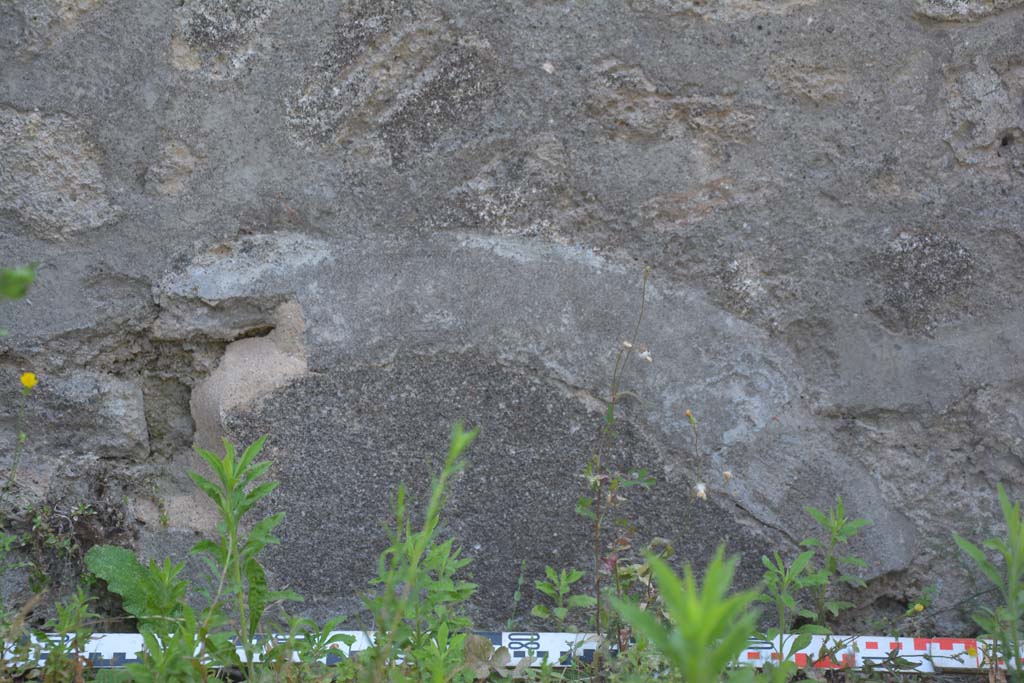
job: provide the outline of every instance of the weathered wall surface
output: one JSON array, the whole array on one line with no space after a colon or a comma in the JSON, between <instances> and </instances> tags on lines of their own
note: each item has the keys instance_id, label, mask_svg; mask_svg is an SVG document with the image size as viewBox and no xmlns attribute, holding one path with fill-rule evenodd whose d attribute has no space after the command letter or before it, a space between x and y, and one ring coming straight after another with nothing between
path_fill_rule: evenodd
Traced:
<instances>
[{"instance_id":1,"label":"weathered wall surface","mask_svg":"<svg viewBox=\"0 0 1024 683\"><path fill-rule=\"evenodd\" d=\"M278 505L289 514L270 564L272 579L307 593L312 613L351 612L383 542L389 497L402 478L422 492L455 417L484 426L467 471L455 485L448 524L477 564L479 622L496 627L507 618L521 557L534 579L545 564L586 566L585 526L572 513L617 348L635 318L642 264L655 267L641 338L655 359L630 370L624 383L643 400L628 402L616 461L653 470L661 483L632 504L643 535L665 535L699 563L722 538L745 556L746 577L758 574L758 555L771 545L790 549L809 529L802 505L826 506L841 493L855 513L875 520L862 547L874 580L858 601L866 614L898 614L926 585L938 585L937 607L972 592L971 577L951 549L950 531L982 536L996 531L995 482L1024 497L1024 6L1020 0L433 0L3 0L0 4L0 262L42 264L30 300L1 308L0 370L8 388L29 367L43 378L27 409L29 440L15 497L20 504L92 502L104 522L82 530L85 544L107 534L154 554L187 547L214 522L182 473L196 464L190 446L269 433ZM14 391L0 409L0 443L13 443ZM689 407L701 418L702 443L695 452L683 413ZM711 501L694 505L688 491L697 479L712 483ZM962 628L965 613L954 609L938 618L935 629Z\"/></svg>"}]
</instances>

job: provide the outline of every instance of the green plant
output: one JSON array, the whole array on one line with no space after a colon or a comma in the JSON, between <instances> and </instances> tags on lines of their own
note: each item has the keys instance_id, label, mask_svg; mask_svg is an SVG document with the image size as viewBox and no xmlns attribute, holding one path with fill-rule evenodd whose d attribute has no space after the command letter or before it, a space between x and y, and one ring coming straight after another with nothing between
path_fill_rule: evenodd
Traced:
<instances>
[{"instance_id":1,"label":"green plant","mask_svg":"<svg viewBox=\"0 0 1024 683\"><path fill-rule=\"evenodd\" d=\"M519 605L522 600L522 590L525 580L527 561L523 559L520 564L516 587L512 599L512 607L510 615L506 621L505 628L506 631L513 631L518 620L517 616L517 612Z\"/></svg>"},{"instance_id":2,"label":"green plant","mask_svg":"<svg viewBox=\"0 0 1024 683\"><path fill-rule=\"evenodd\" d=\"M11 609L0 594L0 681L10 680L24 674L30 663L34 663L30 641L26 638L25 617L44 597L44 593L37 593L17 610ZM18 536L0 531L0 578L12 569L29 566L27 562L14 561L10 559L13 547L21 541Z\"/></svg>"},{"instance_id":3,"label":"green plant","mask_svg":"<svg viewBox=\"0 0 1024 683\"><path fill-rule=\"evenodd\" d=\"M21 267L0 267L0 301L7 300L18 300L23 298L27 295L29 288L36 278L36 263ZM0 337L6 336L7 332L4 328L0 328Z\"/></svg>"},{"instance_id":4,"label":"green plant","mask_svg":"<svg viewBox=\"0 0 1024 683\"><path fill-rule=\"evenodd\" d=\"M190 583L178 577L184 568L184 563L172 564L168 558L161 563L151 560L147 566L141 565L130 550L112 546L96 546L85 555L85 564L91 572L106 582L108 590L121 596L123 610L136 618L146 649L139 654L140 661L127 666L131 679L139 683L182 683L206 679L208 668L197 653L210 651L226 653L233 648L228 644L228 634L211 634L210 627L222 624L220 619L200 622L186 600Z\"/></svg>"},{"instance_id":5,"label":"green plant","mask_svg":"<svg viewBox=\"0 0 1024 683\"><path fill-rule=\"evenodd\" d=\"M86 564L95 575L107 582L108 588L121 596L124 610L137 618L146 648L130 672L136 681L179 681L206 680L208 661L243 669L250 681L256 676L256 636L268 604L278 600L302 600L290 591L270 591L257 556L267 545L279 542L271 533L283 519L282 512L255 522L246 534L242 522L248 512L277 486L276 482L258 482L272 464L268 461L255 463L265 441L265 436L247 447L239 457L234 446L225 440L223 458L200 448L199 453L214 472L214 481L190 471L191 480L216 504L220 517L217 540L202 540L190 551L204 559L211 573L212 593L208 593L207 606L199 617L187 603L188 582L178 578L185 563L151 562L144 568L129 550L108 546L97 546L86 554ZM240 659L231 639L237 635L243 655Z\"/></svg>"},{"instance_id":6,"label":"green plant","mask_svg":"<svg viewBox=\"0 0 1024 683\"><path fill-rule=\"evenodd\" d=\"M284 637L276 641L262 653L261 661L269 670L274 681L285 683L326 683L333 680L349 680L354 674L353 662L340 654L339 645L351 646L356 640L352 635L333 633L345 619L340 617L330 620L321 627L311 620L283 613ZM325 662L330 654L339 657L344 665L331 667Z\"/></svg>"},{"instance_id":7,"label":"green plant","mask_svg":"<svg viewBox=\"0 0 1024 683\"><path fill-rule=\"evenodd\" d=\"M99 617L89 607L90 598L80 589L66 601L56 604L57 616L44 626L44 631L36 634L41 647L49 652L40 671L43 683L84 683L87 660L83 654L91 637L91 622Z\"/></svg>"},{"instance_id":8,"label":"green plant","mask_svg":"<svg viewBox=\"0 0 1024 683\"><path fill-rule=\"evenodd\" d=\"M635 602L613 598L612 605L635 630L637 636L647 639L669 664L678 679L690 683L709 683L722 680L753 634L759 613L749 605L758 597L752 590L730 594L736 563L736 558L724 559L724 547L719 547L707 568L699 587L691 566L685 565L683 578L675 574L665 562L653 556L647 558L668 618L666 622Z\"/></svg>"},{"instance_id":9,"label":"green plant","mask_svg":"<svg viewBox=\"0 0 1024 683\"><path fill-rule=\"evenodd\" d=\"M271 493L278 485L275 481L257 482L271 466L271 461L255 462L267 438L263 436L247 447L239 458L233 445L225 439L223 458L205 449L196 449L216 476L212 481L195 472L189 472L190 479L215 503L220 515L217 540L201 540L190 552L203 558L215 579L216 589L207 612L214 612L223 607L226 615L232 611L237 618L236 626L244 656L244 662L233 662L245 670L251 681L255 674L255 653L253 641L266 608L271 602L281 600L302 601L301 597L290 591L269 591L265 571L257 556L266 546L279 542L272 532L284 520L284 513L273 514L253 524L247 533L243 532L242 519L257 503Z\"/></svg>"},{"instance_id":10,"label":"green plant","mask_svg":"<svg viewBox=\"0 0 1024 683\"><path fill-rule=\"evenodd\" d=\"M80 503L65 509L59 505L39 504L26 510L31 526L22 539L32 554L32 561L29 565L29 583L33 592L39 592L49 585L52 573L62 567L65 574L77 573L82 560L82 546L80 538L87 521L97 514L90 504Z\"/></svg>"},{"instance_id":11,"label":"green plant","mask_svg":"<svg viewBox=\"0 0 1024 683\"><path fill-rule=\"evenodd\" d=\"M844 610L854 606L849 602L830 598L831 589L837 581L853 587L863 588L866 584L860 577L847 573L847 567L864 568L865 562L857 556L839 554L840 548L844 546L866 526L872 523L868 520L859 518L851 519L847 516L842 498L838 495L835 507L825 512L809 506L804 509L825 531L823 538L811 537L801 541L801 545L815 551L816 579L810 586L814 600L814 622L825 627Z\"/></svg>"},{"instance_id":12,"label":"green plant","mask_svg":"<svg viewBox=\"0 0 1024 683\"><path fill-rule=\"evenodd\" d=\"M391 544L378 559L378 572L372 584L379 587L375 595L364 598L365 603L373 615L377 630L375 644L363 654L360 678L366 681L430 680L443 681L472 678L472 671L458 664L464 661L465 631L472 625L464 613L465 603L476 589L476 585L458 578L458 572L471 562L453 548L453 539L438 542L438 528L450 481L465 466L461 455L477 436L479 429L465 431L459 421L452 428L449 448L440 475L434 480L422 525L415 530L408 516L405 487L399 486L395 504L395 528L391 535Z\"/></svg>"},{"instance_id":13,"label":"green plant","mask_svg":"<svg viewBox=\"0 0 1024 683\"><path fill-rule=\"evenodd\" d=\"M476 635L469 635L465 642L465 665L471 673L476 681L485 681L494 674L501 678L508 678L521 679L526 677L532 660L528 657L522 659L514 666L510 666L511 660L511 654L506 647L495 648L489 639Z\"/></svg>"},{"instance_id":14,"label":"green plant","mask_svg":"<svg viewBox=\"0 0 1024 683\"><path fill-rule=\"evenodd\" d=\"M31 264L27 266L15 267L0 267L0 300L17 300L25 297L31 285L35 279L37 268L37 264Z\"/></svg>"},{"instance_id":15,"label":"green plant","mask_svg":"<svg viewBox=\"0 0 1024 683\"><path fill-rule=\"evenodd\" d=\"M179 617L168 623L159 635L154 629L143 629L144 650L138 653L139 661L125 666L127 671L134 683L192 683L196 681L207 681L209 677L209 668L204 658L206 653L211 651L223 661L228 657L227 652L235 650L225 635L211 635L206 622L198 620L193 609L183 604Z\"/></svg>"},{"instance_id":16,"label":"green plant","mask_svg":"<svg viewBox=\"0 0 1024 683\"><path fill-rule=\"evenodd\" d=\"M953 534L956 544L967 554L996 589L1001 599L1001 604L995 607L985 607L978 610L971 616L983 630L985 635L996 641L999 654L1010 662L1009 674L1016 683L1024 681L1021 657L1022 618L1024 618L1024 520L1020 503L1012 503L1000 483L997 488L999 503L1006 527L1005 538L990 538L982 543L982 547L995 553L1000 566L990 560L985 550L957 534Z\"/></svg>"},{"instance_id":17,"label":"green plant","mask_svg":"<svg viewBox=\"0 0 1024 683\"><path fill-rule=\"evenodd\" d=\"M643 272L639 310L630 337L622 341L617 351L605 410L598 441L583 472L587 492L577 500L576 513L590 521L593 562L593 585L592 592L595 630L601 634L618 632L618 626L606 622L606 598L603 588L604 578L615 577L622 552L632 547L632 530L628 522L620 513L626 500L624 490L634 486L649 488L653 481L646 471L622 473L608 467L608 461L617 436L615 429L616 414L621 399L627 397L638 398L633 392L621 389L624 373L634 356L651 362L650 352L638 345L639 330L646 310L646 296L651 270L648 266ZM593 667L599 678L605 652L599 651L595 656ZM614 539L608 539L609 527L619 527Z\"/></svg>"},{"instance_id":18,"label":"green plant","mask_svg":"<svg viewBox=\"0 0 1024 683\"><path fill-rule=\"evenodd\" d=\"M28 397L38 383L38 379L34 372L25 372L20 375L21 390L16 414L15 431L15 444L11 467L6 481L0 493L0 514L6 514L4 507L7 495L15 486L17 474L27 436L23 429L24 413Z\"/></svg>"},{"instance_id":19,"label":"green plant","mask_svg":"<svg viewBox=\"0 0 1024 683\"><path fill-rule=\"evenodd\" d=\"M171 633L175 621L181 618L189 583L177 578L184 567L184 563L172 564L168 558L161 565L150 559L148 567L141 565L130 550L114 546L94 546L85 556L85 564L92 573L106 582L108 590L121 596L123 610L136 618L141 632L152 631L161 634Z\"/></svg>"},{"instance_id":20,"label":"green plant","mask_svg":"<svg viewBox=\"0 0 1024 683\"><path fill-rule=\"evenodd\" d=\"M553 606L535 605L530 612L533 616L545 619L553 618L561 631L564 625L570 610L575 608L586 609L594 607L597 601L593 596L582 594L572 594L573 586L584 577L584 572L573 569L563 569L559 573L549 566L545 566L545 574L548 580L535 580L535 588L553 601Z\"/></svg>"},{"instance_id":21,"label":"green plant","mask_svg":"<svg viewBox=\"0 0 1024 683\"><path fill-rule=\"evenodd\" d=\"M800 594L808 589L814 589L827 582L828 578L823 571L811 572L811 563L815 552L811 550L799 554L788 566L777 552L773 553L773 560L763 555L761 560L766 570L763 579L763 592L758 596L758 600L773 605L777 618L776 625L764 634L765 640L776 643L776 650L782 661L788 661L794 653L806 647L814 634L826 635L831 632L826 628L815 624L806 624L797 629L791 640L786 641L786 634L792 634L792 625L795 618L816 619L817 614L801 605Z\"/></svg>"}]
</instances>

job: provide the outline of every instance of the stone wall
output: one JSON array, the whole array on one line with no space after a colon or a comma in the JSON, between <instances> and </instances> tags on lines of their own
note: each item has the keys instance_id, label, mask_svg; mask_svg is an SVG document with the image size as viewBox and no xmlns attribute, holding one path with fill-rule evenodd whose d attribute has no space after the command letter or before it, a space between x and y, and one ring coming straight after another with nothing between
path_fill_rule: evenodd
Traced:
<instances>
[{"instance_id":1,"label":"stone wall","mask_svg":"<svg viewBox=\"0 0 1024 683\"><path fill-rule=\"evenodd\" d=\"M272 581L305 592L309 614L354 613L385 538L390 499L400 479L422 494L456 417L483 428L452 494L447 526L472 558L481 590L473 612L483 626L504 624L523 558L528 588L545 566L588 566L586 526L573 512L619 346L636 320L643 265L654 267L639 338L655 361L629 366L616 463L655 472L660 484L629 503L642 537L665 536L699 565L722 539L743 556L743 580L757 578L762 551L789 550L811 529L803 505L829 506L840 493L854 513L874 520L858 549L869 560L870 587L857 597L860 618L898 615L927 585L937 587L937 609L973 592L975 579L950 544L952 530L978 537L998 532L995 483L1024 497L1024 4L1012 0L0 0L0 263L40 263L30 300L1 307L0 376L9 388L26 368L42 378L27 408L28 441L15 495L22 506L91 504L97 513L73 529L77 542L122 541L150 554L181 553L215 521L183 474L198 463L191 446L250 440L265 432L280 488L271 503L289 514L268 562ZM15 388L0 408L0 443L13 444ZM937 615L934 630L967 629L964 608ZM684 410L699 418L702 438L695 449ZM709 482L709 501L691 499L695 481Z\"/></svg>"}]
</instances>

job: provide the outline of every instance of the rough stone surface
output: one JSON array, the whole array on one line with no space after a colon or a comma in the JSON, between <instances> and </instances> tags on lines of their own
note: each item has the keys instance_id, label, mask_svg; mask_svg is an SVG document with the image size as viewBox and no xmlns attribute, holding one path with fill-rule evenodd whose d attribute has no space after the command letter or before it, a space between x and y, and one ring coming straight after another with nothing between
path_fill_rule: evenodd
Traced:
<instances>
[{"instance_id":1,"label":"rough stone surface","mask_svg":"<svg viewBox=\"0 0 1024 683\"><path fill-rule=\"evenodd\" d=\"M274 435L267 452L275 459L274 476L282 482L269 506L290 511L281 530L282 545L271 553L268 568L277 581L307 594L318 617L341 613L356 616L362 607L356 596L366 590L376 568L361 561L386 548L397 481L407 482L418 511L425 503L429 482L444 457L443 444L455 418L484 427L479 442L469 453L467 469L453 485L445 526L474 561L474 575L488 584L473 612L485 624L510 615L521 560L527 559L527 574L540 576L546 563L559 567L586 567L590 562L587 524L572 511L580 488L579 474L598 441L594 425L601 416L558 382L475 354L441 353L424 356L401 352L385 365L329 367L321 376L300 381L263 399L257 409L228 421L237 436L248 442L268 430ZM623 513L647 533L669 539L686 557L710 554L720 539L747 555L741 581L752 584L758 571L756 559L767 546L753 531L692 498L686 481L661 481L650 494L633 496ZM632 424L618 425L628 447L615 449L607 463L624 471L642 468L662 472L667 464L657 445ZM539 602L543 597L530 586L524 590L524 605ZM315 566L293 561L296 556L325 558ZM319 397L333 395L336 400L325 406Z\"/></svg>"},{"instance_id":2,"label":"rough stone surface","mask_svg":"<svg viewBox=\"0 0 1024 683\"><path fill-rule=\"evenodd\" d=\"M271 13L275 0L244 1L240 0L189 0L180 4L177 14L176 30L171 45L171 62L176 68L188 71L201 71L211 78L220 79L232 77L243 69L256 52L260 29Z\"/></svg>"},{"instance_id":3,"label":"rough stone surface","mask_svg":"<svg viewBox=\"0 0 1024 683\"><path fill-rule=\"evenodd\" d=\"M148 193L160 195L181 195L186 189L188 180L195 168L197 160L191 151L184 145L180 143L168 143L163 146L157 162L146 170L145 181L145 188Z\"/></svg>"},{"instance_id":4,"label":"rough stone surface","mask_svg":"<svg viewBox=\"0 0 1024 683\"><path fill-rule=\"evenodd\" d=\"M61 115L47 116L34 111L25 113L9 109L0 109L0 154L4 160L0 172L0 210L12 211L40 237L59 238L80 230L98 227L115 219L118 212L108 199L105 182L99 165L102 161L100 149L89 139L83 129L68 117Z\"/></svg>"},{"instance_id":5,"label":"rough stone surface","mask_svg":"<svg viewBox=\"0 0 1024 683\"><path fill-rule=\"evenodd\" d=\"M917 0L917 10L920 15L933 19L945 21L970 21L986 17L1024 5L1021 0Z\"/></svg>"},{"instance_id":6,"label":"rough stone surface","mask_svg":"<svg viewBox=\"0 0 1024 683\"><path fill-rule=\"evenodd\" d=\"M767 15L784 14L800 7L815 4L820 0L630 0L629 5L636 11L690 17L696 17L713 20L732 21Z\"/></svg>"},{"instance_id":7,"label":"rough stone surface","mask_svg":"<svg viewBox=\"0 0 1024 683\"><path fill-rule=\"evenodd\" d=\"M336 24L337 29L305 85L289 105L289 119L299 135L314 142L355 145L362 154L400 167L408 165L420 146L433 144L445 133L477 113L496 87L486 55L490 46L484 39L455 32L444 15L425 2L361 0L344 9Z\"/></svg>"},{"instance_id":8,"label":"rough stone surface","mask_svg":"<svg viewBox=\"0 0 1024 683\"><path fill-rule=\"evenodd\" d=\"M100 0L9 0L0 6L0 43L5 49L23 56L34 56L48 49L77 23L80 18L100 4Z\"/></svg>"},{"instance_id":9,"label":"rough stone surface","mask_svg":"<svg viewBox=\"0 0 1024 683\"><path fill-rule=\"evenodd\" d=\"M980 57L967 69L950 69L947 75L947 96L950 102L949 115L950 120L947 138L960 163L1002 168L1012 159L1009 148L1024 137L1021 115L1024 110L1024 83L1011 81L1008 67L999 71ZM1012 170L1020 174L1019 161Z\"/></svg>"},{"instance_id":10,"label":"rough stone surface","mask_svg":"<svg viewBox=\"0 0 1024 683\"><path fill-rule=\"evenodd\" d=\"M506 620L520 559L527 559L527 587L545 564L587 565L572 509L619 345L636 320L642 266L654 266L639 338L655 362L630 365L617 462L651 468L661 483L632 502L639 536L666 535L699 565L721 538L744 555L745 581L757 574L757 555L772 546L790 554L812 529L803 506L827 507L840 493L854 513L874 520L860 544L870 588L854 597L859 623L902 612L927 586L937 586L935 617L922 631L967 632L971 604L940 612L975 591L975 576L950 546L951 530L979 538L997 532L996 482L1024 497L1024 311L1024 11L1016 0L674 0L489 2L482 0L89 2L10 0L0 9L0 263L38 262L40 276L27 301L0 304L0 367L9 387L30 367L43 381L29 399L17 505L50 505L57 526L66 500L94 504L111 533L90 522L71 528L81 548L100 538L120 538L150 555L183 551L216 523L184 473L201 465L190 446L267 433L281 487L272 503L288 512L283 545L268 557L273 581L307 591L309 613L353 612L384 538L389 499L403 478L420 498L453 418L464 417L484 429L455 488L446 525L476 562L478 622L497 627ZM11 443L13 402L0 410L0 437ZM709 483L707 506L687 507L696 481ZM701 438L695 450L684 410L698 415Z\"/></svg>"},{"instance_id":11,"label":"rough stone surface","mask_svg":"<svg viewBox=\"0 0 1024 683\"><path fill-rule=\"evenodd\" d=\"M193 390L190 402L191 414L195 424L194 442L199 447L211 450L222 450L222 441L229 436L224 424L226 417L231 411L247 404L279 387L286 385L307 372L302 336L304 331L301 310L296 304L282 304L276 312L274 330L264 337L241 339L228 345L216 370Z\"/></svg>"}]
</instances>

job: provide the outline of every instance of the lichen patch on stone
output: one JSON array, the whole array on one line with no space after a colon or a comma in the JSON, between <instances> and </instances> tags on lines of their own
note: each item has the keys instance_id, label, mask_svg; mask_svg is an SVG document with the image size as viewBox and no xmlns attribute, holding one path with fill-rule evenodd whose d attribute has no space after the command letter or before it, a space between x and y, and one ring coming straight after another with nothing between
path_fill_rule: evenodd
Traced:
<instances>
[{"instance_id":1,"label":"lichen patch on stone","mask_svg":"<svg viewBox=\"0 0 1024 683\"><path fill-rule=\"evenodd\" d=\"M884 291L884 305L875 310L887 325L896 329L916 332L927 331L946 316L956 316L972 283L974 268L974 257L960 242L948 236L932 232L913 234L905 231L884 247L877 255Z\"/></svg>"},{"instance_id":2,"label":"lichen patch on stone","mask_svg":"<svg viewBox=\"0 0 1024 683\"><path fill-rule=\"evenodd\" d=\"M61 239L79 231L97 228L115 220L121 212L108 198L107 185L100 167L103 155L78 122L64 114L46 115L36 112L25 113L10 109L0 109L0 205L0 209L13 211L31 234L47 239Z\"/></svg>"}]
</instances>

